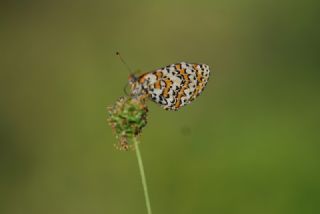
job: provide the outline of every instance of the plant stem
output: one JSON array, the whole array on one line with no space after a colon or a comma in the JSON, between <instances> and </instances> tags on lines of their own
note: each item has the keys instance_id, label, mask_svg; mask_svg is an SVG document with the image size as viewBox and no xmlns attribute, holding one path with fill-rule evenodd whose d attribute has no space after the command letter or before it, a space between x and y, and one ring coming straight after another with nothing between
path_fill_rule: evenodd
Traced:
<instances>
[{"instance_id":1,"label":"plant stem","mask_svg":"<svg viewBox=\"0 0 320 214\"><path fill-rule=\"evenodd\" d=\"M139 143L137 139L135 138L133 138L133 140L135 147L136 154L138 162L141 178L143 188L144 192L145 200L147 211L148 214L152 214L150 202L147 186L146 179L144 171L143 163L142 160L141 155L138 144Z\"/></svg>"}]
</instances>

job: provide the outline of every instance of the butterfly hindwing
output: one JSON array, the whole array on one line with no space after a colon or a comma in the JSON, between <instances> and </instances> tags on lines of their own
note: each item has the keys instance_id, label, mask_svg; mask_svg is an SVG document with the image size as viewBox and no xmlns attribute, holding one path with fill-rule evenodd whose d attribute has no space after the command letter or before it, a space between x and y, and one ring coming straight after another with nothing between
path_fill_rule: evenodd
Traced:
<instances>
[{"instance_id":1,"label":"butterfly hindwing","mask_svg":"<svg viewBox=\"0 0 320 214\"><path fill-rule=\"evenodd\" d=\"M210 71L208 65L202 64L198 64L181 62L176 64L169 65L163 68L158 69L152 72L146 73L139 77L139 81L143 86L144 89L153 101L161 105L164 109L169 110L176 110L185 105L193 101L203 90L206 85L209 78Z\"/></svg>"}]
</instances>

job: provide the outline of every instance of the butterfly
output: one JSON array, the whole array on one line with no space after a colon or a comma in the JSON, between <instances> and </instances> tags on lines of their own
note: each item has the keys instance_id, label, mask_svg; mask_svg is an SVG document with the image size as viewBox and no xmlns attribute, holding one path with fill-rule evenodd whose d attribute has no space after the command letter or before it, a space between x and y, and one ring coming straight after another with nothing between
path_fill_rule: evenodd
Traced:
<instances>
[{"instance_id":1,"label":"butterfly","mask_svg":"<svg viewBox=\"0 0 320 214\"><path fill-rule=\"evenodd\" d=\"M209 65L192 63L180 62L181 63L172 64L162 68L157 69L154 71L145 73L139 76L132 74L129 77L129 84L131 87L131 96L136 97L148 97L166 110L177 110L191 102L202 93L209 79L210 73Z\"/></svg>"}]
</instances>

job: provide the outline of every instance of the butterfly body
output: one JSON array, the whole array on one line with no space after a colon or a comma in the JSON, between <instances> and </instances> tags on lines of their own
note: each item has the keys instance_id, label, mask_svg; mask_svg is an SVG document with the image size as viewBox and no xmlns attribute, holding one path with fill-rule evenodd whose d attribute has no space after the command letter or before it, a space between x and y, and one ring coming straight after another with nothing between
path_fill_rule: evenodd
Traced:
<instances>
[{"instance_id":1,"label":"butterfly body","mask_svg":"<svg viewBox=\"0 0 320 214\"><path fill-rule=\"evenodd\" d=\"M132 74L129 78L129 83L131 86L132 96L141 96L148 97L155 102L167 110L177 110L181 107L190 103L199 95L200 95L207 83L209 78L210 72L209 66L205 64L198 64L182 62L180 63L172 64L154 71L145 73L137 77Z\"/></svg>"}]
</instances>

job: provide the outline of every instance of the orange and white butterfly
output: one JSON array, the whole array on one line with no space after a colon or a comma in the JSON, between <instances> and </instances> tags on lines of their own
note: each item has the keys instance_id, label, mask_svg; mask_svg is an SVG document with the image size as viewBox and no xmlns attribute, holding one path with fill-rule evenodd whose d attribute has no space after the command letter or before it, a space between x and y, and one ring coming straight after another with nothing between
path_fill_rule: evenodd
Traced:
<instances>
[{"instance_id":1,"label":"orange and white butterfly","mask_svg":"<svg viewBox=\"0 0 320 214\"><path fill-rule=\"evenodd\" d=\"M190 103L202 93L209 79L210 71L209 66L205 64L201 64L181 62L181 63L172 64L162 68L157 69L154 71L145 73L139 76L132 74L129 77L129 84L131 87L131 96L146 96L167 110L177 110L181 107Z\"/></svg>"}]
</instances>

